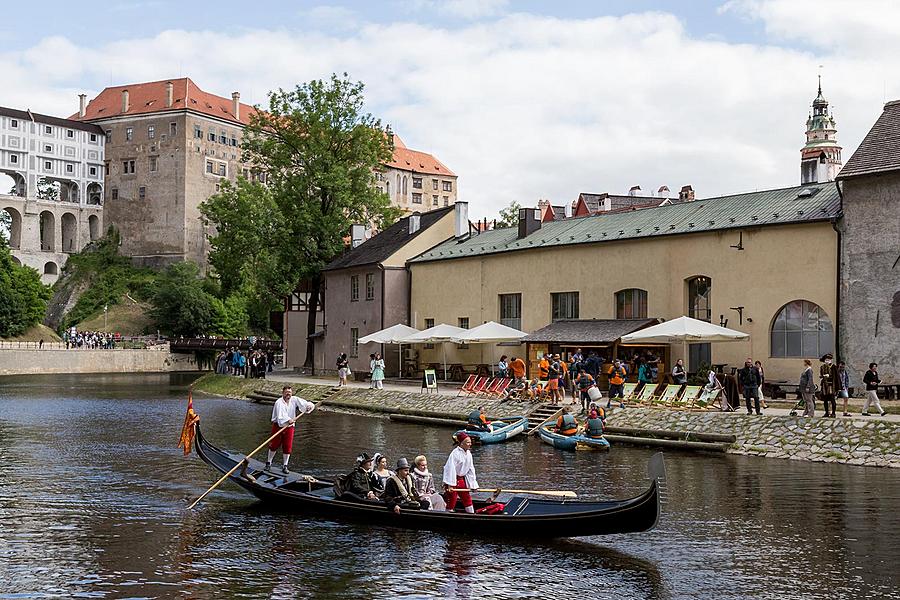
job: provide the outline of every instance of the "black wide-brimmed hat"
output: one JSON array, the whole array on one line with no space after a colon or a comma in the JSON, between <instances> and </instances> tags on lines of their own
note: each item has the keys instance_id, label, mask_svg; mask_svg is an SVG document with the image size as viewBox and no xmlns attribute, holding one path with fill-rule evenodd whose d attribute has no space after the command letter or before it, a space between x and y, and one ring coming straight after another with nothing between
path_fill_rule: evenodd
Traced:
<instances>
[{"instance_id":1,"label":"black wide-brimmed hat","mask_svg":"<svg viewBox=\"0 0 900 600\"><path fill-rule=\"evenodd\" d=\"M823 362L828 359L832 359L834 358L832 353L826 353L820 358L820 362Z\"/></svg>"},{"instance_id":2,"label":"black wide-brimmed hat","mask_svg":"<svg viewBox=\"0 0 900 600\"><path fill-rule=\"evenodd\" d=\"M365 451L358 456L357 457L357 464L360 465L364 464L373 460Z\"/></svg>"}]
</instances>

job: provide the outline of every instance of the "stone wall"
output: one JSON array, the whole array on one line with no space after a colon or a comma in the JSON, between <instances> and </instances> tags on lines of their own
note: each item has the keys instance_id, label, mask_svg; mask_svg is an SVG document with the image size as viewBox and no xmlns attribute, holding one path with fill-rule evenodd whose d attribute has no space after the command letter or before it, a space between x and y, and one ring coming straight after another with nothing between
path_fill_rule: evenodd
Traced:
<instances>
[{"instance_id":1,"label":"stone wall","mask_svg":"<svg viewBox=\"0 0 900 600\"><path fill-rule=\"evenodd\" d=\"M612 426L710 433L733 434L738 441L729 449L730 453L788 459L843 463L854 465L900 467L900 424L872 417L868 420L858 419L834 419L779 416L748 416L742 413L692 412L639 408L611 409L607 421Z\"/></svg>"},{"instance_id":2,"label":"stone wall","mask_svg":"<svg viewBox=\"0 0 900 600\"><path fill-rule=\"evenodd\" d=\"M44 349L6 349L0 350L0 375L46 374L67 373L134 373L195 371L199 368L193 355L169 353L167 344L147 349L84 350Z\"/></svg>"}]
</instances>

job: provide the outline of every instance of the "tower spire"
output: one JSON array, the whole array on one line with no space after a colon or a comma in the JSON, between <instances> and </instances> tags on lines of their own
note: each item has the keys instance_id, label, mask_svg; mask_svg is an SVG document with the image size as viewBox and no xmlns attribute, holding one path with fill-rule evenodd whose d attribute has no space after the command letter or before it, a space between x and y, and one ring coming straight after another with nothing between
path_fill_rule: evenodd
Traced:
<instances>
[{"instance_id":1,"label":"tower spire","mask_svg":"<svg viewBox=\"0 0 900 600\"><path fill-rule=\"evenodd\" d=\"M816 183L821 183L834 180L842 165L841 158L841 149L836 140L836 123L829 111L829 104L822 94L821 79L821 72L818 77L817 95L812 103L812 109L806 124L806 143L801 150L801 184Z\"/></svg>"}]
</instances>

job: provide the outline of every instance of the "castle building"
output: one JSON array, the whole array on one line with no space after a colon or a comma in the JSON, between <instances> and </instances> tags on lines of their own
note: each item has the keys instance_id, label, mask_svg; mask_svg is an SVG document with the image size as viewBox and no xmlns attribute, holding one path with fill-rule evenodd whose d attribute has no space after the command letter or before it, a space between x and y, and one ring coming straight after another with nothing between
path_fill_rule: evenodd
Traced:
<instances>
[{"instance_id":1,"label":"castle building","mask_svg":"<svg viewBox=\"0 0 900 600\"><path fill-rule=\"evenodd\" d=\"M6 233L13 257L19 263L33 268L42 274L42 281L47 284L55 282L70 253L79 252L87 243L101 236L105 140L103 130L95 125L0 106L0 172L12 181L10 188L0 190L0 210L8 214Z\"/></svg>"},{"instance_id":2,"label":"castle building","mask_svg":"<svg viewBox=\"0 0 900 600\"><path fill-rule=\"evenodd\" d=\"M807 121L806 138L806 143L801 150L801 184L830 182L835 180L841 169L841 147L837 144L836 135L836 123L829 109L829 104L822 94L820 75L817 95L812 104L812 108Z\"/></svg>"},{"instance_id":3,"label":"castle building","mask_svg":"<svg viewBox=\"0 0 900 600\"><path fill-rule=\"evenodd\" d=\"M105 132L106 148L105 222L118 228L122 235L122 252L139 264L158 267L186 259L205 265L209 249L207 228L200 217L199 205L219 190L224 180L235 181L240 174L248 178L255 176L241 158L241 137L255 109L241 102L238 91L225 98L202 90L188 78L107 87L85 107L83 99L79 112L71 118L99 126ZM377 184L403 212L420 212L454 204L457 196L457 177L432 155L407 148L399 137L395 135L392 161L376 174Z\"/></svg>"}]
</instances>

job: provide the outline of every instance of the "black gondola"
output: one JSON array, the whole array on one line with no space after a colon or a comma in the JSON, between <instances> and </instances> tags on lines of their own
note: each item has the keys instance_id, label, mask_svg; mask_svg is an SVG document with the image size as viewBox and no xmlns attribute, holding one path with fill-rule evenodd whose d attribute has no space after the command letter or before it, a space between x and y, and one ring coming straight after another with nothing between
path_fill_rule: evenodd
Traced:
<instances>
[{"instance_id":1,"label":"black gondola","mask_svg":"<svg viewBox=\"0 0 900 600\"><path fill-rule=\"evenodd\" d=\"M556 500L516 495L506 500L504 512L494 514L417 510L403 510L399 515L389 511L383 503L350 501L335 498L332 484L319 481L310 481L304 475L292 474L284 475L265 471L263 463L250 458L246 470L240 468L228 478L262 500L296 512L339 520L356 520L375 525L385 525L413 529L451 529L458 532L511 537L572 537L639 532L652 529L658 521L661 507L661 495L666 479L662 454L657 453L650 459L648 467L651 483L649 489L637 496L627 500L591 501ZM219 449L206 440L197 424L195 448L200 458L224 474L241 462L246 456ZM486 500L475 500L476 509Z\"/></svg>"}]
</instances>

